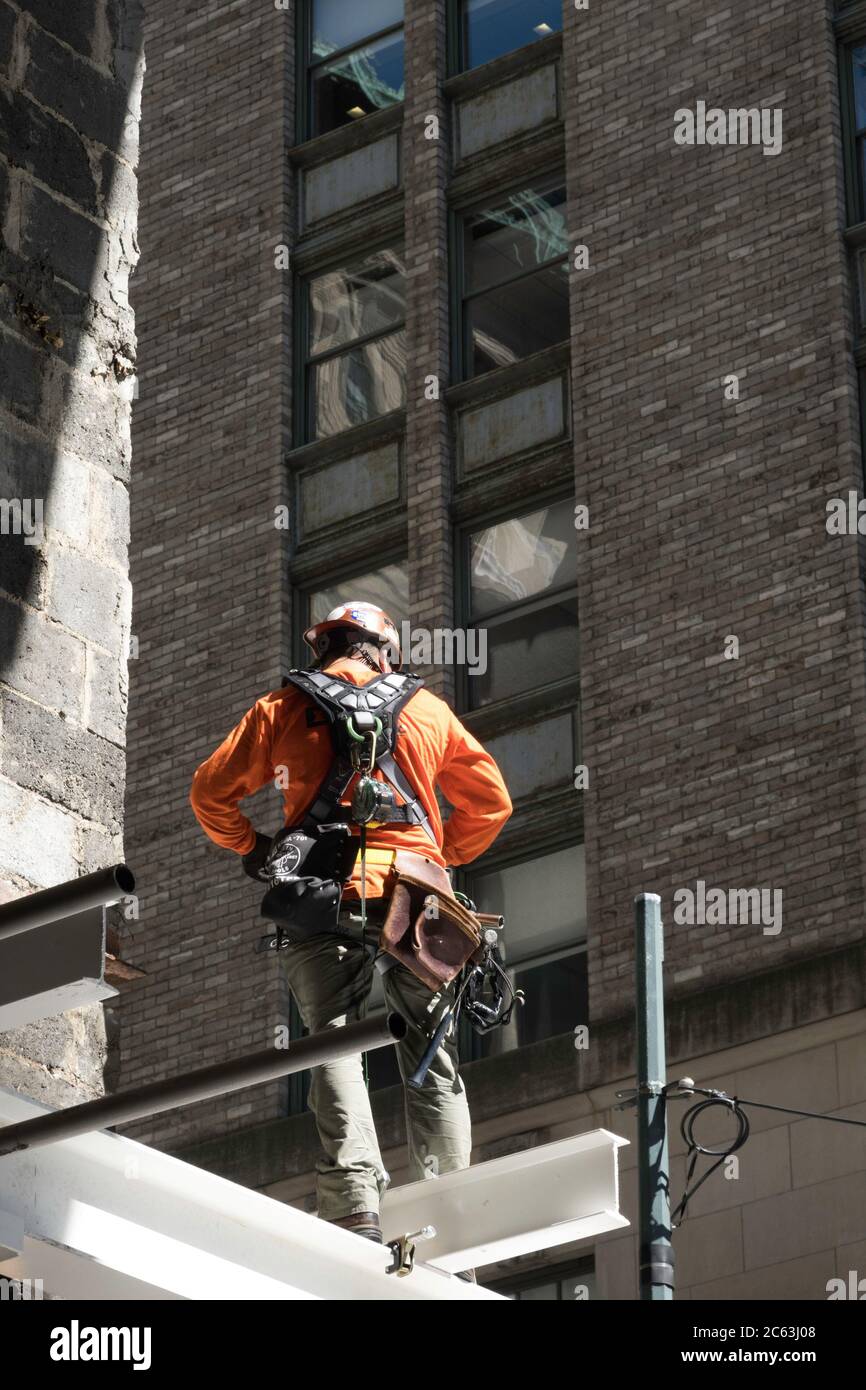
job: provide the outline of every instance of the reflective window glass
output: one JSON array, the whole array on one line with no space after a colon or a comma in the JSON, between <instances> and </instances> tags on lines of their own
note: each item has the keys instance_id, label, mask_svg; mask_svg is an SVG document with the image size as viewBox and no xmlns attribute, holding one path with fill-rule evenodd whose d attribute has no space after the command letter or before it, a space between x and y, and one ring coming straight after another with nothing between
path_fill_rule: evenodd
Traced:
<instances>
[{"instance_id":1,"label":"reflective window glass","mask_svg":"<svg viewBox=\"0 0 866 1390\"><path fill-rule=\"evenodd\" d=\"M385 331L403 322L405 314L405 272L402 254L389 248L312 278L309 283L310 323L310 355L315 356L361 338Z\"/></svg>"},{"instance_id":2,"label":"reflective window glass","mask_svg":"<svg viewBox=\"0 0 866 1390\"><path fill-rule=\"evenodd\" d=\"M564 212L566 190L559 184L549 188L526 188L512 192L504 203L478 212L466 219L465 230L466 289L469 293L487 288L537 268L566 255L568 242Z\"/></svg>"},{"instance_id":3,"label":"reflective window glass","mask_svg":"<svg viewBox=\"0 0 866 1390\"><path fill-rule=\"evenodd\" d=\"M314 135L347 125L364 116L402 101L404 96L404 48L403 35L400 31L316 67L311 72Z\"/></svg>"},{"instance_id":4,"label":"reflective window glass","mask_svg":"<svg viewBox=\"0 0 866 1390\"><path fill-rule=\"evenodd\" d=\"M859 46L852 51L852 61L855 109L855 123L858 131L866 127L866 46Z\"/></svg>"},{"instance_id":5,"label":"reflective window glass","mask_svg":"<svg viewBox=\"0 0 866 1390\"><path fill-rule=\"evenodd\" d=\"M388 564L379 569L356 575L331 586L313 591L309 596L309 620L311 624L323 620L331 610L350 599L373 604L386 610L399 627L409 616L409 594L408 561L401 561Z\"/></svg>"},{"instance_id":6,"label":"reflective window glass","mask_svg":"<svg viewBox=\"0 0 866 1390\"><path fill-rule=\"evenodd\" d=\"M470 600L472 617L476 618L502 608L577 582L577 549L572 500L566 499L527 514L512 518L473 534L470 541Z\"/></svg>"},{"instance_id":7,"label":"reflective window glass","mask_svg":"<svg viewBox=\"0 0 866 1390\"><path fill-rule=\"evenodd\" d=\"M562 28L562 0L462 0L463 26L464 67L471 68L543 38Z\"/></svg>"},{"instance_id":8,"label":"reflective window glass","mask_svg":"<svg viewBox=\"0 0 866 1390\"><path fill-rule=\"evenodd\" d=\"M569 339L570 319L568 272L563 264L517 280L469 299L466 303L466 329L469 341L469 375L477 375L521 360L533 353Z\"/></svg>"},{"instance_id":9,"label":"reflective window glass","mask_svg":"<svg viewBox=\"0 0 866 1390\"><path fill-rule=\"evenodd\" d=\"M365 0L361 3L350 3L346 0L312 0L312 48L314 56L320 57L360 42L371 35L403 22L404 12L403 0Z\"/></svg>"},{"instance_id":10,"label":"reflective window glass","mask_svg":"<svg viewBox=\"0 0 866 1390\"><path fill-rule=\"evenodd\" d=\"M314 438L327 437L402 407L406 398L406 334L401 332L369 342L313 364L310 374L310 388L312 399Z\"/></svg>"}]
</instances>

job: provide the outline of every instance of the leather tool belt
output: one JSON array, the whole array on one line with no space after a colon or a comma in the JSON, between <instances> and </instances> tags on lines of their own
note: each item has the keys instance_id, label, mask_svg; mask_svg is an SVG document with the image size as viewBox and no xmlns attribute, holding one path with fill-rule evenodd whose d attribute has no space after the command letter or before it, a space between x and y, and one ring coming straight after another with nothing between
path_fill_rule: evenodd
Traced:
<instances>
[{"instance_id":1,"label":"leather tool belt","mask_svg":"<svg viewBox=\"0 0 866 1390\"><path fill-rule=\"evenodd\" d=\"M390 905L380 937L380 949L393 957L434 992L449 984L469 960L479 955L482 949L480 925L475 916L457 900L447 874L443 868L422 854L409 851L396 851L393 868L394 884L390 897Z\"/></svg>"}]
</instances>

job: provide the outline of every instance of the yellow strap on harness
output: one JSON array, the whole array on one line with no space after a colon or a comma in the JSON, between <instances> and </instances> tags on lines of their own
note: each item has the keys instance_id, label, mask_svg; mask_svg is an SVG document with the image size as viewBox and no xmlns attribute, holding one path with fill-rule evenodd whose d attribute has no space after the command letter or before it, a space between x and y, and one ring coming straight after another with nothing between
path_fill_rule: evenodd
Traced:
<instances>
[{"instance_id":1,"label":"yellow strap on harness","mask_svg":"<svg viewBox=\"0 0 866 1390\"><path fill-rule=\"evenodd\" d=\"M389 867L394 862L396 851L392 849L377 848L368 846L366 849L366 863L369 865L375 865L385 867Z\"/></svg>"}]
</instances>

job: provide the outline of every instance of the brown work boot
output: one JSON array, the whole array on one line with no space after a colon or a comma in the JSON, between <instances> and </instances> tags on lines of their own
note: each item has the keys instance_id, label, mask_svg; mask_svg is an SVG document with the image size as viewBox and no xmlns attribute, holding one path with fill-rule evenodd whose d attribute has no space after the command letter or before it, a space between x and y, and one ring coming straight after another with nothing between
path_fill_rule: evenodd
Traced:
<instances>
[{"instance_id":1,"label":"brown work boot","mask_svg":"<svg viewBox=\"0 0 866 1390\"><path fill-rule=\"evenodd\" d=\"M382 1244L383 1242L378 1213L365 1211L334 1219L328 1224L333 1224L348 1230L369 1240Z\"/></svg>"}]
</instances>

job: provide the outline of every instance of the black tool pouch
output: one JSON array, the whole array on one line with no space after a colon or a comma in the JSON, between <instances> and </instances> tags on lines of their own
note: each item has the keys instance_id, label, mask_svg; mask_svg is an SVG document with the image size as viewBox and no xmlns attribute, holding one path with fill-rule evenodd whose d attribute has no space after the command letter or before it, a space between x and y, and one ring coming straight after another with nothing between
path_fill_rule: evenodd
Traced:
<instances>
[{"instance_id":1,"label":"black tool pouch","mask_svg":"<svg viewBox=\"0 0 866 1390\"><path fill-rule=\"evenodd\" d=\"M311 834L299 829L286 829L276 836L265 867L271 885L261 904L261 915L276 923L291 940L300 942L320 933L339 931L338 919L343 886L350 876L358 850L358 841L354 840L346 824L338 823L317 827Z\"/></svg>"}]
</instances>

